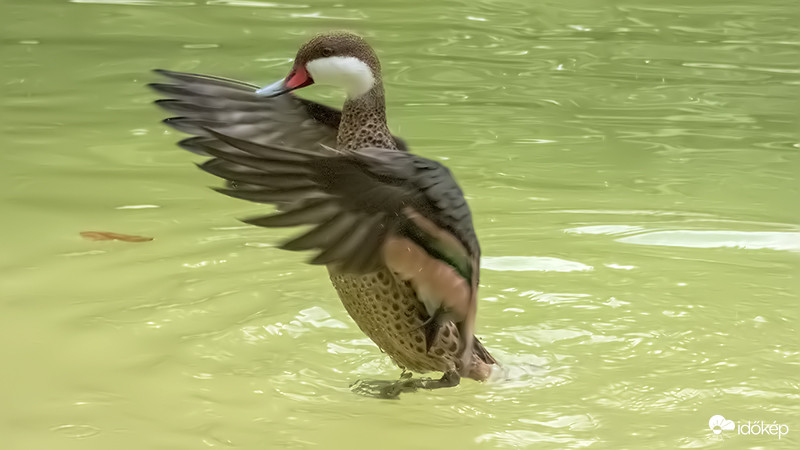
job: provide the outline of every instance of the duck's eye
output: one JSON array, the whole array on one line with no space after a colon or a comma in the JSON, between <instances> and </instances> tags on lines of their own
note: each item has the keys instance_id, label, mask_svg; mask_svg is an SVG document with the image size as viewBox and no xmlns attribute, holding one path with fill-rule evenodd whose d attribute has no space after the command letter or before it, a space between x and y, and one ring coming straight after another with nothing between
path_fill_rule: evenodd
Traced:
<instances>
[{"instance_id":1,"label":"duck's eye","mask_svg":"<svg viewBox=\"0 0 800 450\"><path fill-rule=\"evenodd\" d=\"M322 49L322 56L324 57L328 57L332 56L334 52L333 49L329 48L330 47L326 47Z\"/></svg>"}]
</instances>

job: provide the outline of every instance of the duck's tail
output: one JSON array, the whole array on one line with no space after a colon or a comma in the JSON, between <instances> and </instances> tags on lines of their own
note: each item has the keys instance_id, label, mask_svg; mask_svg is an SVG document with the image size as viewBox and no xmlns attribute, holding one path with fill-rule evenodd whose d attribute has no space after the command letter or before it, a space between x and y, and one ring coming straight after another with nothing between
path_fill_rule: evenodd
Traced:
<instances>
[{"instance_id":1,"label":"duck's tail","mask_svg":"<svg viewBox=\"0 0 800 450\"><path fill-rule=\"evenodd\" d=\"M470 367L466 375L468 377L478 381L484 381L488 379L492 373L493 368L497 365L497 361L495 359L486 349L478 339L475 336L472 347L472 359L470 363Z\"/></svg>"},{"instance_id":2,"label":"duck's tail","mask_svg":"<svg viewBox=\"0 0 800 450\"><path fill-rule=\"evenodd\" d=\"M474 337L473 350L473 355L479 360L487 364L497 364L497 362L494 358L482 344L477 337Z\"/></svg>"}]
</instances>

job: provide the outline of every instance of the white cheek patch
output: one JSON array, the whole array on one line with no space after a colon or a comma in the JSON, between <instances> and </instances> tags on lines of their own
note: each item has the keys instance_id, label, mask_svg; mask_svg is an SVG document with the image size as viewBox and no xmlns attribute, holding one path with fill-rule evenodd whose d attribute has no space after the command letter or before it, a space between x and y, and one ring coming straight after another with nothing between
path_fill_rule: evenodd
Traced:
<instances>
[{"instance_id":1,"label":"white cheek patch","mask_svg":"<svg viewBox=\"0 0 800 450\"><path fill-rule=\"evenodd\" d=\"M313 79L315 83L337 86L345 89L349 98L357 98L369 91L374 86L375 80L374 76L370 67L358 58L352 57L333 56L312 60L306 64L306 69Z\"/></svg>"}]
</instances>

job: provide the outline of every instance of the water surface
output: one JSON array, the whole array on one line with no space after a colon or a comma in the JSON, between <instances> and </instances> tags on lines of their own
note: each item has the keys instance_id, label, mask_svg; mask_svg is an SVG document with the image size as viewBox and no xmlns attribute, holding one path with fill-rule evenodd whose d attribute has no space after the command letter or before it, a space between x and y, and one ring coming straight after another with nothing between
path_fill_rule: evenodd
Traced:
<instances>
[{"instance_id":1,"label":"water surface","mask_svg":"<svg viewBox=\"0 0 800 450\"><path fill-rule=\"evenodd\" d=\"M800 448L799 201L800 14L796 1L546 1L346 2L5 0L0 17L2 233L0 237L0 356L0 440L9 449L390 448ZM478 334L505 367L497 380L383 401L356 396L348 386L357 379L394 379L400 372L357 328L342 308L322 269L302 264L306 257L272 248L286 233L245 226L234 219L266 211L205 189L218 181L191 166L196 158L173 145L180 135L164 128L145 84L156 79L148 70L157 67L217 74L265 84L285 75L298 45L314 32L344 28L359 31L376 46L383 64L391 127L422 155L447 163L469 197L484 252ZM740 424L757 420L791 426L788 436L740 436L734 431L712 434L707 421L717 413ZM95 242L80 237L81 231L107 231L153 237L151 242ZM302 95L339 105L341 94L315 85Z\"/></svg>"}]
</instances>

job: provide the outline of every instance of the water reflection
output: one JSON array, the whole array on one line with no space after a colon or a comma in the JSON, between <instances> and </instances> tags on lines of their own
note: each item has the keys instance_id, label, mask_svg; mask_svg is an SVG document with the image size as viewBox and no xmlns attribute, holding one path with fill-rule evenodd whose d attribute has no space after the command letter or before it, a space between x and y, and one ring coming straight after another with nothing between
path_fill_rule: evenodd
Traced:
<instances>
[{"instance_id":1,"label":"water reflection","mask_svg":"<svg viewBox=\"0 0 800 450\"><path fill-rule=\"evenodd\" d=\"M642 245L671 246L697 248L729 248L786 250L795 252L800 251L800 232L756 232L734 231L719 231L676 230L672 231L658 231L629 236L617 239L618 242Z\"/></svg>"},{"instance_id":2,"label":"water reflection","mask_svg":"<svg viewBox=\"0 0 800 450\"><path fill-rule=\"evenodd\" d=\"M481 268L496 271L532 271L557 272L592 271L592 267L581 263L550 257L516 256L507 256L497 257L485 256L481 258Z\"/></svg>"},{"instance_id":3,"label":"water reflection","mask_svg":"<svg viewBox=\"0 0 800 450\"><path fill-rule=\"evenodd\" d=\"M5 182L0 315L9 369L0 375L15 423L0 429L7 441L38 448L130 446L133 431L139 448L194 448L205 446L261 448L353 447L353 435L386 447L676 448L739 445L797 448L797 441L727 441L706 431L707 418L722 411L786 421L798 416L797 210L797 1L645 4L638 2L532 3L528 1L386 2L81 0L42 3L13 0L0 20L8 42L3 59L5 144L0 171ZM354 28L374 41L382 59L391 125L422 155L447 162L468 194L484 252L478 336L504 366L489 384L467 382L448 392L418 393L391 404L358 398L348 388L355 379L394 379L401 372L354 326L321 269L272 247L282 236L238 224L234 218L263 213L262 208L216 197L162 128L145 85L150 67L171 67L257 81L283 75L297 44L314 32L333 28ZM76 236L85 229L131 230L156 239L148 246L99 246ZM336 105L341 98L319 87L304 94Z\"/></svg>"}]
</instances>

